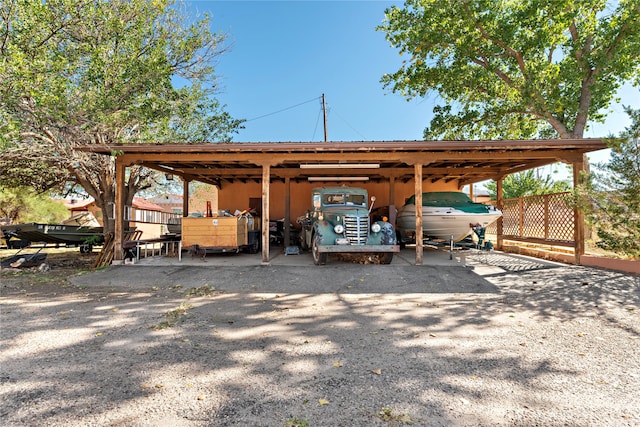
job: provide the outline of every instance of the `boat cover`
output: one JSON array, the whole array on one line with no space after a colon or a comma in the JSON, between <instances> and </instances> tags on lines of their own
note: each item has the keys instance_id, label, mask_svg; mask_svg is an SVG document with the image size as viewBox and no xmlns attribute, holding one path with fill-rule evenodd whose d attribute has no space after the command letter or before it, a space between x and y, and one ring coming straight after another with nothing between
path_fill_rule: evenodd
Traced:
<instances>
[{"instance_id":1,"label":"boat cover","mask_svg":"<svg viewBox=\"0 0 640 427\"><path fill-rule=\"evenodd\" d=\"M435 207L450 207L458 209L467 213L486 213L489 211L489 207L481 203L477 203L472 201L467 194L460 192L451 191L453 192L424 192L422 195L422 206ZM411 196L404 205L415 205L415 196Z\"/></svg>"}]
</instances>

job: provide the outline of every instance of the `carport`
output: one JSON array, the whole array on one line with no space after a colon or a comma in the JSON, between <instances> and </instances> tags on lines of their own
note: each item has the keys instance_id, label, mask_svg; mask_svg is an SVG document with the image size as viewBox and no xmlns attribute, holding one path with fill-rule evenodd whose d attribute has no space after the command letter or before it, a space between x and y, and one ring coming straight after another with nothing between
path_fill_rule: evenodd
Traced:
<instances>
[{"instance_id":1,"label":"carport","mask_svg":"<svg viewBox=\"0 0 640 427\"><path fill-rule=\"evenodd\" d=\"M139 165L181 177L184 183L184 194L188 195L188 182L197 181L222 187L227 183L261 182L262 200L262 264L269 264L269 206L271 182L284 182L284 218L287 232L291 217L289 208L292 195L291 186L301 182L343 183L359 185L363 183L383 183L388 191L388 200L391 205L396 203L395 187L399 183L413 183L416 206L422 205L423 183L454 183L459 190L464 186L491 179L497 181L498 209L502 206L502 179L510 174L559 162L572 165L574 186L580 182L582 172L588 170L587 153L608 148L601 139L566 139L560 140L444 141L390 141L237 143L90 145L79 147L80 151L116 156L116 210L114 262L122 261L125 224L124 191L126 168ZM574 213L574 251L577 265L585 249L584 215L577 209ZM415 260L418 265L423 263L423 248L421 240L417 238ZM416 230L422 230L422 210L416 209ZM497 231L499 249L502 242L502 224L499 220ZM184 197L183 213L189 212L188 197Z\"/></svg>"}]
</instances>

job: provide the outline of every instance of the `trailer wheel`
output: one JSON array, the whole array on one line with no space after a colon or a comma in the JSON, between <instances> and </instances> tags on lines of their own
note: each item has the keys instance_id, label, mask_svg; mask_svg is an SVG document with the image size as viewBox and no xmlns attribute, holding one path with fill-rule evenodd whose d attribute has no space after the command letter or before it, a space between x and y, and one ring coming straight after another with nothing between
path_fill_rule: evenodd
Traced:
<instances>
[{"instance_id":1,"label":"trailer wheel","mask_svg":"<svg viewBox=\"0 0 640 427\"><path fill-rule=\"evenodd\" d=\"M255 242L250 245L249 246L249 253L252 254L257 254L259 251L259 241L256 240Z\"/></svg>"}]
</instances>

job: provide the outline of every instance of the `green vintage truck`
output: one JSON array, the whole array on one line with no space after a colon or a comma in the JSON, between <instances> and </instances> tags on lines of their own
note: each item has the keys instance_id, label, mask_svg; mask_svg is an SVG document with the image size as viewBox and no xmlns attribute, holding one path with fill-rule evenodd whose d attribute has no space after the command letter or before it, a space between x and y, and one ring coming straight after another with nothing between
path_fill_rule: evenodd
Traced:
<instances>
[{"instance_id":1,"label":"green vintage truck","mask_svg":"<svg viewBox=\"0 0 640 427\"><path fill-rule=\"evenodd\" d=\"M393 254L399 252L399 246L396 241L396 234L393 226L385 220L372 221L370 215L376 197L371 197L371 205L368 207L368 194L365 189L345 186L338 187L320 187L312 189L311 202L311 210L299 221L302 226L301 245L304 250L311 250L315 265L326 264L329 253L368 253L374 255L381 264L388 264L392 262Z\"/></svg>"}]
</instances>

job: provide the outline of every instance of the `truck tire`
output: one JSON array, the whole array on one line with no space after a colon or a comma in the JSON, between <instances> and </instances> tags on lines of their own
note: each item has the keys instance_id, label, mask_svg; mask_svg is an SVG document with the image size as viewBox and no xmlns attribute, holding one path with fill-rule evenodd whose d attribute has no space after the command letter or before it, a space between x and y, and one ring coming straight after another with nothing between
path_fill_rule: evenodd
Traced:
<instances>
[{"instance_id":1,"label":"truck tire","mask_svg":"<svg viewBox=\"0 0 640 427\"><path fill-rule=\"evenodd\" d=\"M379 260L380 264L391 264L391 261L392 263L394 253L392 252L386 252L388 253L383 253L379 255Z\"/></svg>"},{"instance_id":2,"label":"truck tire","mask_svg":"<svg viewBox=\"0 0 640 427\"><path fill-rule=\"evenodd\" d=\"M316 265L325 265L328 257L328 253L320 253L318 250L318 246L320 243L320 239L318 235L319 234L315 234L313 238L312 247L311 249L313 257L314 263Z\"/></svg>"}]
</instances>

